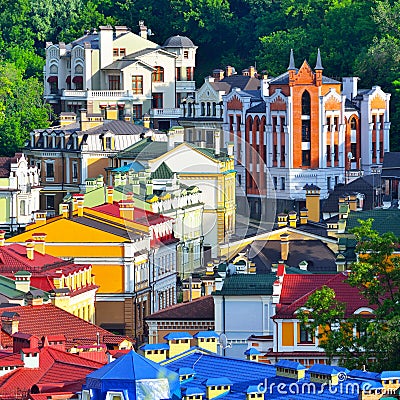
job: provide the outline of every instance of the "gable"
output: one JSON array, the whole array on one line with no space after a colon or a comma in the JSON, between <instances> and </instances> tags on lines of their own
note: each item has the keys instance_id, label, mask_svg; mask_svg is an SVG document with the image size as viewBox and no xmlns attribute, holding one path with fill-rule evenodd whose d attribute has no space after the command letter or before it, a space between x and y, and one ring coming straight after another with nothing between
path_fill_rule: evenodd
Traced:
<instances>
[{"instance_id":1,"label":"gable","mask_svg":"<svg viewBox=\"0 0 400 400\"><path fill-rule=\"evenodd\" d=\"M311 68L307 62L308 61L304 61L301 67L295 76L294 80L295 84L313 84L314 82L314 74Z\"/></svg>"},{"instance_id":2,"label":"gable","mask_svg":"<svg viewBox=\"0 0 400 400\"><path fill-rule=\"evenodd\" d=\"M230 101L228 101L227 105L227 109L230 110L242 110L243 106L242 102L240 101L238 97L234 96Z\"/></svg>"},{"instance_id":3,"label":"gable","mask_svg":"<svg viewBox=\"0 0 400 400\"><path fill-rule=\"evenodd\" d=\"M373 99L371 101L371 109L386 109L386 103L384 99L377 93Z\"/></svg>"},{"instance_id":4,"label":"gable","mask_svg":"<svg viewBox=\"0 0 400 400\"><path fill-rule=\"evenodd\" d=\"M273 111L285 111L286 109L286 102L280 97L276 97L276 99L274 99L270 105L270 110Z\"/></svg>"},{"instance_id":5,"label":"gable","mask_svg":"<svg viewBox=\"0 0 400 400\"><path fill-rule=\"evenodd\" d=\"M327 98L325 102L325 110L329 110L332 111L337 110L341 110L341 104L340 99L339 99L333 94L337 92L330 92L330 93L327 97Z\"/></svg>"},{"instance_id":6,"label":"gable","mask_svg":"<svg viewBox=\"0 0 400 400\"><path fill-rule=\"evenodd\" d=\"M211 101L216 100L214 101L219 101L219 96L216 90L211 86L209 82L205 82L202 86L198 91L198 100L204 100Z\"/></svg>"}]
</instances>

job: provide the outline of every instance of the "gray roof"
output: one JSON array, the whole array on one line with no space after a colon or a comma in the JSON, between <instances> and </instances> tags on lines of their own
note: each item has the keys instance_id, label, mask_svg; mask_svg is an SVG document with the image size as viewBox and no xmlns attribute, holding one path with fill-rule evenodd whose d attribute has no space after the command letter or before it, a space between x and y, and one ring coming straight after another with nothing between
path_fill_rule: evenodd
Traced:
<instances>
[{"instance_id":1,"label":"gray roof","mask_svg":"<svg viewBox=\"0 0 400 400\"><path fill-rule=\"evenodd\" d=\"M84 46L84 43L88 43L90 44L92 49L99 49L99 38L98 34L87 34L89 35L85 35L75 40L71 43L73 46L76 45L80 45Z\"/></svg>"},{"instance_id":2,"label":"gray roof","mask_svg":"<svg viewBox=\"0 0 400 400\"><path fill-rule=\"evenodd\" d=\"M164 47L183 48L192 48L197 47L193 44L192 40L185 36L176 35L171 37L166 40L163 46Z\"/></svg>"},{"instance_id":3,"label":"gray roof","mask_svg":"<svg viewBox=\"0 0 400 400\"><path fill-rule=\"evenodd\" d=\"M148 130L141 125L136 125L130 122L121 120L104 120L104 124L84 131L85 134L96 135L108 131L112 132L115 135L125 135L129 134L138 135L143 133Z\"/></svg>"},{"instance_id":4,"label":"gray roof","mask_svg":"<svg viewBox=\"0 0 400 400\"><path fill-rule=\"evenodd\" d=\"M271 79L270 84L289 84L289 72L285 72L277 77ZM342 83L334 79L324 76L322 76L322 83L325 84L340 84ZM299 69L296 69L296 75Z\"/></svg>"},{"instance_id":5,"label":"gray roof","mask_svg":"<svg viewBox=\"0 0 400 400\"><path fill-rule=\"evenodd\" d=\"M266 105L265 101L263 101L251 107L247 110L247 113L265 113L266 111Z\"/></svg>"}]
</instances>

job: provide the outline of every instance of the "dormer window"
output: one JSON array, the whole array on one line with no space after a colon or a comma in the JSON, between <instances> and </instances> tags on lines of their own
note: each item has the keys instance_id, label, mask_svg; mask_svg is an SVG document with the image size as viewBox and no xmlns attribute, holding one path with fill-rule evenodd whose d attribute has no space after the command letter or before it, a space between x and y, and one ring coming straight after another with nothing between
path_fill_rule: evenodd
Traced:
<instances>
[{"instance_id":1,"label":"dormer window","mask_svg":"<svg viewBox=\"0 0 400 400\"><path fill-rule=\"evenodd\" d=\"M111 137L106 137L105 140L105 148L107 149L111 149L112 144Z\"/></svg>"}]
</instances>

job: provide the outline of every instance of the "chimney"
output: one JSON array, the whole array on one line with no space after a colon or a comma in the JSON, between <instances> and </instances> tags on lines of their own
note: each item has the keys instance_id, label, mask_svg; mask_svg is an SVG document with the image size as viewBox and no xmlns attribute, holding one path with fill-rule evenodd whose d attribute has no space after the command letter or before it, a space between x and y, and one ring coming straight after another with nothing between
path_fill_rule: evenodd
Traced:
<instances>
[{"instance_id":1,"label":"chimney","mask_svg":"<svg viewBox=\"0 0 400 400\"><path fill-rule=\"evenodd\" d=\"M288 215L289 215L289 226L295 228L297 227L297 215L296 211L292 210L294 211L290 211Z\"/></svg>"},{"instance_id":2,"label":"chimney","mask_svg":"<svg viewBox=\"0 0 400 400\"><path fill-rule=\"evenodd\" d=\"M91 128L92 128L103 125L104 121L102 116L95 115L95 116L91 115L91 116L88 115L87 110L82 108L82 109L78 110L80 111L80 130L83 132Z\"/></svg>"},{"instance_id":3,"label":"chimney","mask_svg":"<svg viewBox=\"0 0 400 400\"><path fill-rule=\"evenodd\" d=\"M74 193L74 195L72 197L72 213L78 212L77 211L78 205L77 198Z\"/></svg>"},{"instance_id":4,"label":"chimney","mask_svg":"<svg viewBox=\"0 0 400 400\"><path fill-rule=\"evenodd\" d=\"M78 217L83 217L84 205L84 194L75 194L74 196L76 197L77 201L77 213Z\"/></svg>"},{"instance_id":5,"label":"chimney","mask_svg":"<svg viewBox=\"0 0 400 400\"><path fill-rule=\"evenodd\" d=\"M257 73L257 72L254 66L249 66L248 70L249 72L249 76L252 77L256 77Z\"/></svg>"},{"instance_id":6,"label":"chimney","mask_svg":"<svg viewBox=\"0 0 400 400\"><path fill-rule=\"evenodd\" d=\"M361 78L355 77L343 77L342 80L342 94L346 96L347 99L351 100L357 95L358 89L358 80Z\"/></svg>"},{"instance_id":7,"label":"chimney","mask_svg":"<svg viewBox=\"0 0 400 400\"><path fill-rule=\"evenodd\" d=\"M33 240L32 239L28 239L27 241L26 239L26 255L29 260L34 260L34 250L35 244Z\"/></svg>"},{"instance_id":8,"label":"chimney","mask_svg":"<svg viewBox=\"0 0 400 400\"><path fill-rule=\"evenodd\" d=\"M303 225L308 223L308 209L306 208L302 208L300 211L300 224Z\"/></svg>"},{"instance_id":9,"label":"chimney","mask_svg":"<svg viewBox=\"0 0 400 400\"><path fill-rule=\"evenodd\" d=\"M337 272L342 272L346 270L346 259L344 255L339 253L336 257L336 261L335 261L337 269Z\"/></svg>"},{"instance_id":10,"label":"chimney","mask_svg":"<svg viewBox=\"0 0 400 400\"><path fill-rule=\"evenodd\" d=\"M227 146L227 152L229 157L232 158L233 158L234 154L234 144L233 142L229 142Z\"/></svg>"},{"instance_id":11,"label":"chimney","mask_svg":"<svg viewBox=\"0 0 400 400\"><path fill-rule=\"evenodd\" d=\"M37 226L41 226L46 224L46 215L47 215L45 211L38 211L34 212L34 217L35 225Z\"/></svg>"},{"instance_id":12,"label":"chimney","mask_svg":"<svg viewBox=\"0 0 400 400\"><path fill-rule=\"evenodd\" d=\"M216 156L218 157L220 154L220 133L217 129L214 133L214 137L215 155Z\"/></svg>"},{"instance_id":13,"label":"chimney","mask_svg":"<svg viewBox=\"0 0 400 400\"><path fill-rule=\"evenodd\" d=\"M59 123L61 127L63 127L72 124L76 122L76 114L74 113L61 112L59 116Z\"/></svg>"},{"instance_id":14,"label":"chimney","mask_svg":"<svg viewBox=\"0 0 400 400\"><path fill-rule=\"evenodd\" d=\"M306 192L306 207L308 211L309 220L317 222L321 221L320 220L320 188L317 186L313 184L306 184L303 188Z\"/></svg>"},{"instance_id":15,"label":"chimney","mask_svg":"<svg viewBox=\"0 0 400 400\"><path fill-rule=\"evenodd\" d=\"M232 66L228 65L227 67L226 65L225 72L226 76L228 77L233 75L235 70Z\"/></svg>"},{"instance_id":16,"label":"chimney","mask_svg":"<svg viewBox=\"0 0 400 400\"><path fill-rule=\"evenodd\" d=\"M357 211L357 194L353 192L354 193L350 193L349 198L349 205L350 211Z\"/></svg>"},{"instance_id":17,"label":"chimney","mask_svg":"<svg viewBox=\"0 0 400 400\"><path fill-rule=\"evenodd\" d=\"M150 129L150 115L148 114L144 114L143 117L143 127L147 129Z\"/></svg>"},{"instance_id":18,"label":"chimney","mask_svg":"<svg viewBox=\"0 0 400 400\"><path fill-rule=\"evenodd\" d=\"M2 331L3 329L7 334L12 335L18 332L19 320L20 315L16 312L15 312L6 311L1 314Z\"/></svg>"},{"instance_id":19,"label":"chimney","mask_svg":"<svg viewBox=\"0 0 400 400\"><path fill-rule=\"evenodd\" d=\"M69 218L69 203L63 203L61 204L62 214L63 218Z\"/></svg>"},{"instance_id":20,"label":"chimney","mask_svg":"<svg viewBox=\"0 0 400 400\"><path fill-rule=\"evenodd\" d=\"M100 69L102 69L109 65L113 62L113 28L110 26L99 26L99 39L100 61Z\"/></svg>"},{"instance_id":21,"label":"chimney","mask_svg":"<svg viewBox=\"0 0 400 400\"><path fill-rule=\"evenodd\" d=\"M146 195L150 195L153 194L153 183L151 179L146 179Z\"/></svg>"},{"instance_id":22,"label":"chimney","mask_svg":"<svg viewBox=\"0 0 400 400\"><path fill-rule=\"evenodd\" d=\"M307 271L308 269L308 262L304 260L300 262L299 265L300 270Z\"/></svg>"},{"instance_id":23,"label":"chimney","mask_svg":"<svg viewBox=\"0 0 400 400\"><path fill-rule=\"evenodd\" d=\"M33 232L32 237L34 243L34 247L35 251L43 255L47 254L46 253L45 250L45 246L46 242L45 241L47 234L45 233L34 233Z\"/></svg>"},{"instance_id":24,"label":"chimney","mask_svg":"<svg viewBox=\"0 0 400 400\"><path fill-rule=\"evenodd\" d=\"M134 202L132 201L126 200L122 200L117 204L119 204L120 218L132 221L134 221Z\"/></svg>"},{"instance_id":25,"label":"chimney","mask_svg":"<svg viewBox=\"0 0 400 400\"><path fill-rule=\"evenodd\" d=\"M289 251L289 235L287 234L282 234L281 236L280 234L281 252L281 258L284 262L285 261L288 259Z\"/></svg>"},{"instance_id":26,"label":"chimney","mask_svg":"<svg viewBox=\"0 0 400 400\"><path fill-rule=\"evenodd\" d=\"M31 276L32 274L28 271L20 270L22 271L19 271L14 274L15 282L15 288L25 293L29 292L30 288L30 282Z\"/></svg>"},{"instance_id":27,"label":"chimney","mask_svg":"<svg viewBox=\"0 0 400 400\"><path fill-rule=\"evenodd\" d=\"M144 25L144 21L142 20L139 21L140 32L139 34L142 38L147 40L147 26Z\"/></svg>"},{"instance_id":28,"label":"chimney","mask_svg":"<svg viewBox=\"0 0 400 400\"><path fill-rule=\"evenodd\" d=\"M114 188L112 186L108 186L107 189L107 203L109 204L113 204L113 200Z\"/></svg>"},{"instance_id":29,"label":"chimney","mask_svg":"<svg viewBox=\"0 0 400 400\"><path fill-rule=\"evenodd\" d=\"M24 363L24 368L36 369L39 368L39 349L37 348L24 348L22 349L21 350L21 358Z\"/></svg>"},{"instance_id":30,"label":"chimney","mask_svg":"<svg viewBox=\"0 0 400 400\"><path fill-rule=\"evenodd\" d=\"M5 244L5 235L6 231L2 230L0 230L0 247L4 246Z\"/></svg>"},{"instance_id":31,"label":"chimney","mask_svg":"<svg viewBox=\"0 0 400 400\"><path fill-rule=\"evenodd\" d=\"M273 289L272 300L273 304L278 304L280 300L280 297L282 289L282 282L278 279L276 279L273 285Z\"/></svg>"},{"instance_id":32,"label":"chimney","mask_svg":"<svg viewBox=\"0 0 400 400\"><path fill-rule=\"evenodd\" d=\"M223 79L224 77L224 70L220 69L214 69L213 72L213 77L215 82L217 82Z\"/></svg>"},{"instance_id":33,"label":"chimney","mask_svg":"<svg viewBox=\"0 0 400 400\"><path fill-rule=\"evenodd\" d=\"M278 221L278 227L282 227L287 226L288 215L284 213L281 213L277 215Z\"/></svg>"},{"instance_id":34,"label":"chimney","mask_svg":"<svg viewBox=\"0 0 400 400\"><path fill-rule=\"evenodd\" d=\"M115 32L116 36L119 36L130 31L129 30L127 27L128 26L115 26L114 29L115 27Z\"/></svg>"}]
</instances>

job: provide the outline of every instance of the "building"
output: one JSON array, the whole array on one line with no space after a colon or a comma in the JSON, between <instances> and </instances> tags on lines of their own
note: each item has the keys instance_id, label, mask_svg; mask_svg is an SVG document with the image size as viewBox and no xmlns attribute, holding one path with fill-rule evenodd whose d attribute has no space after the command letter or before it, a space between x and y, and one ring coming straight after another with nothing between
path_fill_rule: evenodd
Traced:
<instances>
[{"instance_id":1,"label":"building","mask_svg":"<svg viewBox=\"0 0 400 400\"><path fill-rule=\"evenodd\" d=\"M146 322L149 328L149 344L163 343L163 337L169 333L183 332L187 332L193 335L200 331L214 330L214 302L212 296L204 296L188 301L174 305L150 315L146 318Z\"/></svg>"},{"instance_id":2,"label":"building","mask_svg":"<svg viewBox=\"0 0 400 400\"><path fill-rule=\"evenodd\" d=\"M43 130L39 129L30 133L30 139L25 147L26 155L30 164L37 167L42 188L40 196L40 206L36 209L45 210L50 217L57 214L59 205L67 194L81 193L85 188L85 182L87 178L97 178L101 175L105 176L105 168L108 167L109 157L137 142L147 129L125 121L106 120L101 116L93 116L82 110L79 123L76 119L76 115L62 115L61 125Z\"/></svg>"},{"instance_id":3,"label":"building","mask_svg":"<svg viewBox=\"0 0 400 400\"><path fill-rule=\"evenodd\" d=\"M95 283L91 265L83 265L75 264L70 260L65 260L46 254L46 235L42 233L33 234L33 239L27 241L25 245L13 244L5 246L1 239L2 234L0 231L0 274L4 275L4 279L11 280L19 291L25 293L19 303L22 305L26 304L30 295L34 296L36 302L42 297L39 292L45 293L44 303L50 300L52 304L85 320L94 323L95 315L95 298L98 287Z\"/></svg>"},{"instance_id":4,"label":"building","mask_svg":"<svg viewBox=\"0 0 400 400\"><path fill-rule=\"evenodd\" d=\"M65 112L77 112L81 108L87 109L89 114L103 115L110 119L124 119L132 121L141 121L144 114L149 114L156 128L167 129L174 125L180 114L180 101L193 93L195 89L194 73L196 52L197 48L189 38L179 35L168 38L162 46L148 40L148 28L140 21L140 34L134 34L125 26L102 26L90 32L70 43L46 43L46 62L44 74L44 97L54 108L56 113Z\"/></svg>"},{"instance_id":5,"label":"building","mask_svg":"<svg viewBox=\"0 0 400 400\"><path fill-rule=\"evenodd\" d=\"M30 164L24 154L16 153L14 157L0 157L0 228L12 233L22 231L26 225L32 221L33 212L40 209L39 198L39 194L41 189L40 178L40 167Z\"/></svg>"},{"instance_id":6,"label":"building","mask_svg":"<svg viewBox=\"0 0 400 400\"><path fill-rule=\"evenodd\" d=\"M227 66L225 70L219 69L213 70L212 76L206 77L202 86L196 90L194 97L189 97L182 100L181 105L183 116L178 120L179 124L185 128L185 141L194 144L199 147L215 148L215 131L219 132L220 146L225 147L225 138L222 130L223 116L223 96L231 92L234 88L238 88L242 90L260 90L261 81L257 76L257 72L253 66L242 71L242 74L237 74L233 67Z\"/></svg>"},{"instance_id":7,"label":"building","mask_svg":"<svg viewBox=\"0 0 400 400\"><path fill-rule=\"evenodd\" d=\"M264 76L261 89L258 93L236 89L224 96L224 121L223 128L226 135L226 141L234 142L236 166L238 170L238 184L249 200L252 215L267 215L266 205L261 206L261 198L276 199L279 211L295 208L298 212L304 205L304 195L303 188L307 183L320 187L322 199L326 198L329 190L339 183L343 183L359 176L363 172L367 174L371 173L373 166L382 164L384 152L389 151L389 107L390 95L383 92L379 86L375 86L371 89L358 89L358 77L344 77L341 82L324 76L321 56L319 52L314 70L305 60L300 68L296 68L293 53L291 52L288 70L280 76L272 78Z\"/></svg>"},{"instance_id":8,"label":"building","mask_svg":"<svg viewBox=\"0 0 400 400\"><path fill-rule=\"evenodd\" d=\"M383 164L381 171L381 179L383 194L385 202L391 204L393 202L398 205L398 201L400 198L399 186L400 176L400 152L389 152L384 154Z\"/></svg>"},{"instance_id":9,"label":"building","mask_svg":"<svg viewBox=\"0 0 400 400\"><path fill-rule=\"evenodd\" d=\"M229 145L227 150L221 148L217 145L215 149L200 148L188 143L182 143L182 137L170 136L170 140L166 142L157 142L150 139L144 139L123 151L114 157L112 168L117 168L133 162L139 162L146 165L153 174L163 163L173 172L179 175L180 183L190 187L196 186L201 193L201 200L204 204L202 232L197 232L193 237L200 237L205 253L205 260L218 255L218 247L227 240L227 238L235 232L235 208L235 173L233 155L233 148ZM179 248L177 252L183 252L184 248ZM178 253L178 259L182 258Z\"/></svg>"}]
</instances>

